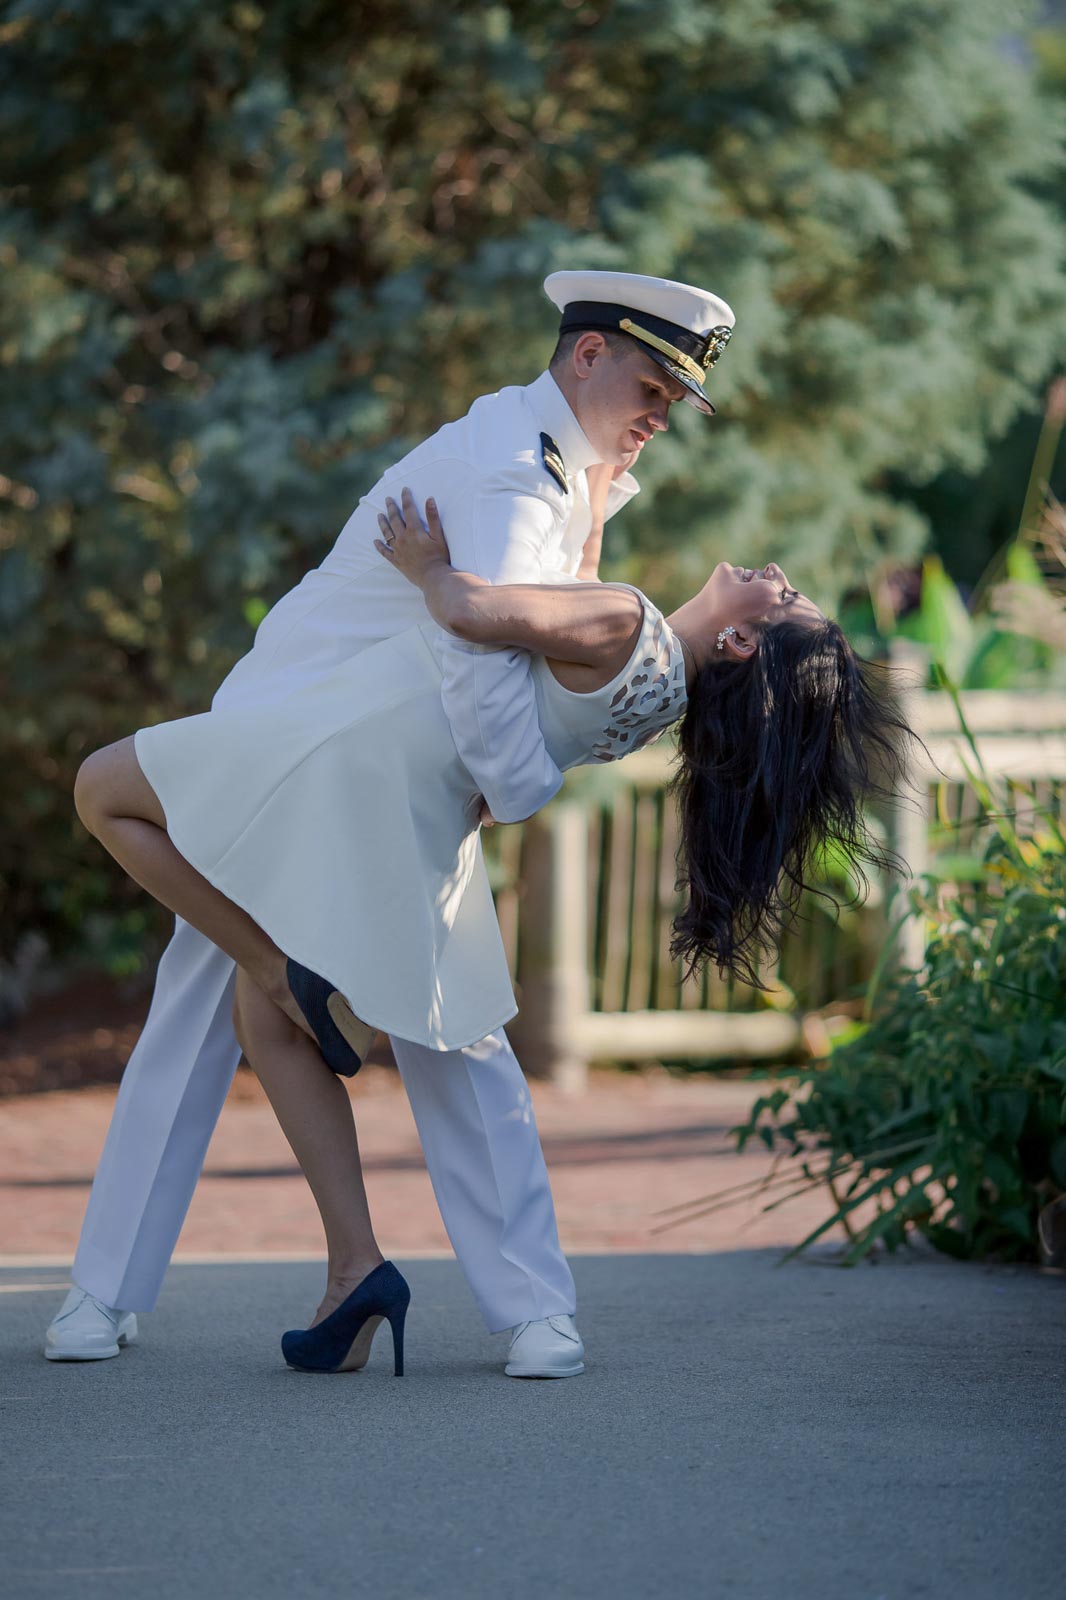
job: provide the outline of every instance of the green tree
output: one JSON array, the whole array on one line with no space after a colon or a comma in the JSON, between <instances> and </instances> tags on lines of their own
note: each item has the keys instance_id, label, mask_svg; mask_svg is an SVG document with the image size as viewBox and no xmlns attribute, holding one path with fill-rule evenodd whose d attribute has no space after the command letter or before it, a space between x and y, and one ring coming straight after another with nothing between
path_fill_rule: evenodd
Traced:
<instances>
[{"instance_id":1,"label":"green tree","mask_svg":"<svg viewBox=\"0 0 1066 1600\"><path fill-rule=\"evenodd\" d=\"M1041 446L1047 420L1043 395L1037 395L1033 407L1024 407L1001 439L994 440L978 471L955 465L937 474L931 482L897 482L898 495L916 507L932 524L936 547L953 578L970 591L996 571L1025 516L1036 508L1027 501L1027 488L1038 493L1046 482L1060 501L1066 497L1066 457L1058 447L1060 436L1057 432L1046 455ZM1060 116L1066 104L1066 30L1040 30L1029 38L1042 106L1055 105L1054 116ZM1061 168L1038 186L1037 192L1053 204L1060 218L1066 217L1066 183ZM1061 429L1062 391L1049 399ZM1030 486L1030 473L1035 464L1040 480ZM1055 351L1061 371L1061 346Z\"/></svg>"},{"instance_id":2,"label":"green tree","mask_svg":"<svg viewBox=\"0 0 1066 1600\"><path fill-rule=\"evenodd\" d=\"M117 886L73 819L69 795L76 764L90 748L161 716L202 708L269 603L321 557L382 464L487 389L533 377L551 350L554 317L538 286L545 271L585 263L705 281L734 303L739 329L711 384L720 419L684 415L645 460L646 491L611 537L612 569L671 599L727 552L751 561L774 553L829 602L881 553L916 555L926 535L922 516L888 492L888 475L976 469L1061 349L1065 307L1061 217L1042 192L1061 157L1061 126L1003 40L1004 9L990 0L726 0L569 0L557 7L396 0L353 8L311 0L207 5L198 0L14 0L0 9L0 267L0 403L5 433L0 526L0 754L5 768L0 955L28 925L77 942L90 907L114 907Z\"/></svg>"}]
</instances>

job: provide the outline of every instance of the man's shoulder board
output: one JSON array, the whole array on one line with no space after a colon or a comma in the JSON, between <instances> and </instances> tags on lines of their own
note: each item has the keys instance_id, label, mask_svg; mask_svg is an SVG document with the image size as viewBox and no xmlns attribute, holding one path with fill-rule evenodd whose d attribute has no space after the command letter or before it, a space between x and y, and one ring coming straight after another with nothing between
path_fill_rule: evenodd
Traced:
<instances>
[{"instance_id":1,"label":"man's shoulder board","mask_svg":"<svg viewBox=\"0 0 1066 1600\"><path fill-rule=\"evenodd\" d=\"M561 453L557 443L547 433L541 432L540 437L543 463L546 469L557 482L564 493L569 493L569 486Z\"/></svg>"}]
</instances>

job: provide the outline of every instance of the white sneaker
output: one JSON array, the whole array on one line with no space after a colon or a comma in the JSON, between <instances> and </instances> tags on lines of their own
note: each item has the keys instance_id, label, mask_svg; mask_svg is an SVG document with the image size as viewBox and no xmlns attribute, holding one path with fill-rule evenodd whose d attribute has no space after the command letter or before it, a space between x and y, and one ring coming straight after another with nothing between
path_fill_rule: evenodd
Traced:
<instances>
[{"instance_id":1,"label":"white sneaker","mask_svg":"<svg viewBox=\"0 0 1066 1600\"><path fill-rule=\"evenodd\" d=\"M505 1372L507 1376L533 1378L563 1378L584 1373L584 1349L573 1314L557 1314L544 1318L521 1323L513 1329Z\"/></svg>"},{"instance_id":2,"label":"white sneaker","mask_svg":"<svg viewBox=\"0 0 1066 1600\"><path fill-rule=\"evenodd\" d=\"M109 1306L75 1285L70 1290L60 1310L47 1329L44 1353L48 1360L98 1360L118 1356L122 1347L136 1343L138 1335L136 1315Z\"/></svg>"}]
</instances>

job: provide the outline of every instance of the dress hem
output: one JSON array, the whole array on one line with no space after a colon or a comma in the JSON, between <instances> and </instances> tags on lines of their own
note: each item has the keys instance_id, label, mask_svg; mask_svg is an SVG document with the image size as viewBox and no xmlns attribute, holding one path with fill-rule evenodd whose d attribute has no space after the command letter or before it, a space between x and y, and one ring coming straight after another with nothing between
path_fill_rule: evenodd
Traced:
<instances>
[{"instance_id":1,"label":"dress hem","mask_svg":"<svg viewBox=\"0 0 1066 1600\"><path fill-rule=\"evenodd\" d=\"M443 1054L477 1044L518 1015L519 1006L513 1004L505 1014L492 1021L480 1031L453 1042L443 1042L440 1036L433 1038L424 1033L415 1035L386 1021L378 1020L371 1014L373 1007L365 1008L318 960L306 961L297 949L283 944L255 910L225 882L223 875L206 867L187 850L176 836L166 812L166 805L150 774L138 749L135 734L134 747L138 763L145 778L154 792L167 821L167 834L175 848L195 871L248 915L287 956L314 971L331 983L344 997L360 1020L370 1027L404 1041L414 1043Z\"/></svg>"}]
</instances>

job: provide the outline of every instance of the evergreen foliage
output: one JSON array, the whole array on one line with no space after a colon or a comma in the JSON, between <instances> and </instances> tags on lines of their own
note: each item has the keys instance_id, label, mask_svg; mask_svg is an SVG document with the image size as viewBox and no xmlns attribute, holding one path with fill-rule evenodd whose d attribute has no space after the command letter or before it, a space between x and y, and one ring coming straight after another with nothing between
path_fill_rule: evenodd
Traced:
<instances>
[{"instance_id":1,"label":"evergreen foliage","mask_svg":"<svg viewBox=\"0 0 1066 1600\"><path fill-rule=\"evenodd\" d=\"M956 467L948 468L927 485L896 479L896 491L927 518L935 532L935 546L951 576L962 585L967 597L1002 559L1005 549L1017 533L1027 507L1027 484L1048 420L1044 405L1023 409L1002 438L994 442L978 472ZM1029 37L1042 102L1066 105L1066 30L1048 28ZM1038 490L1048 483L1059 502L1066 498L1066 457L1056 447L1044 465ZM1061 217L1066 213L1066 179L1060 167L1037 191L1055 204ZM1061 408L1061 395L1051 401L1052 407Z\"/></svg>"},{"instance_id":2,"label":"evergreen foliage","mask_svg":"<svg viewBox=\"0 0 1066 1600\"><path fill-rule=\"evenodd\" d=\"M268 605L324 555L359 495L386 462L489 388L534 377L552 349L555 316L539 290L544 273L563 266L622 267L706 283L735 305L739 330L710 381L719 419L683 415L642 463L646 492L611 530L611 570L674 599L718 557L777 558L829 603L882 552L915 555L926 536L922 518L888 492L887 476L976 469L1061 351L1066 308L1062 227L1051 189L1061 153L1061 125L1002 36L1031 17L986 0L726 0L566 0L557 7L392 0L350 8L315 0L205 4L200 0L13 0L0 11L0 267L0 402L6 442L0 484L0 755L7 775L0 870L0 956L29 925L78 941L93 905L114 907L116 883L74 819L69 796L78 761L92 748L157 718L203 708ZM139 941L140 893L130 899L131 941Z\"/></svg>"}]
</instances>

